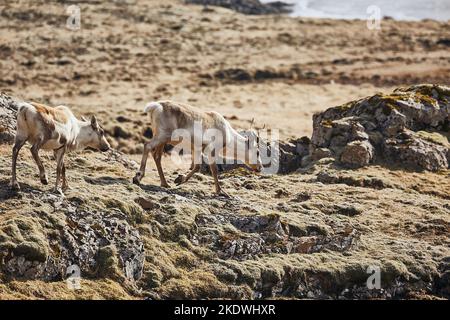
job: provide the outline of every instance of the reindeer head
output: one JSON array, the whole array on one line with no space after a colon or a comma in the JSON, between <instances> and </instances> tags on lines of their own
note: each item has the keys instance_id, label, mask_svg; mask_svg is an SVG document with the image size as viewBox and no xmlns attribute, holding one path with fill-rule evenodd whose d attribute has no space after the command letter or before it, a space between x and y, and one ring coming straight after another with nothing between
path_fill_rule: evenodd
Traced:
<instances>
[{"instance_id":1,"label":"reindeer head","mask_svg":"<svg viewBox=\"0 0 450 320\"><path fill-rule=\"evenodd\" d=\"M90 125L84 126L84 133L86 141L86 147L90 147L99 150L103 152L110 150L110 145L106 139L104 131L99 124L95 116L91 116Z\"/></svg>"},{"instance_id":2,"label":"reindeer head","mask_svg":"<svg viewBox=\"0 0 450 320\"><path fill-rule=\"evenodd\" d=\"M262 161L260 154L260 138L258 133L253 130L248 130L245 135L247 140L246 143L247 149L246 147L245 165L252 170L257 172L261 172L263 168Z\"/></svg>"}]
</instances>

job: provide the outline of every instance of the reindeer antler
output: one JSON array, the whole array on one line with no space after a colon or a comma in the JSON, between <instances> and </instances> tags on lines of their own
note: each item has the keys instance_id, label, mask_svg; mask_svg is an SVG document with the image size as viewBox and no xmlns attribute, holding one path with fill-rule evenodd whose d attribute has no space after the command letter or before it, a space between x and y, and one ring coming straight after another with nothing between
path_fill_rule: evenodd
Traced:
<instances>
[{"instance_id":1,"label":"reindeer antler","mask_svg":"<svg viewBox=\"0 0 450 320\"><path fill-rule=\"evenodd\" d=\"M255 118L252 118L251 122L250 123L250 131L252 129L254 124Z\"/></svg>"}]
</instances>

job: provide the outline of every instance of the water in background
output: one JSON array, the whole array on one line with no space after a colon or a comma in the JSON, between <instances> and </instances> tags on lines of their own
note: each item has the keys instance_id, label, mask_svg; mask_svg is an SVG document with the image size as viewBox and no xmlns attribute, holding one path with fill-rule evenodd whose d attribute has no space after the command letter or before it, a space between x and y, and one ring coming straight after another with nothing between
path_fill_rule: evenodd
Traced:
<instances>
[{"instance_id":1,"label":"water in background","mask_svg":"<svg viewBox=\"0 0 450 320\"><path fill-rule=\"evenodd\" d=\"M280 1L294 4L294 12L290 15L294 16L322 18L349 19L366 19L371 15L366 12L368 7L374 5L378 6L381 10L381 16L388 16L400 20L411 20L432 19L444 21L450 20L450 0L283 0ZM272 2L275 0L261 0L261 2Z\"/></svg>"}]
</instances>

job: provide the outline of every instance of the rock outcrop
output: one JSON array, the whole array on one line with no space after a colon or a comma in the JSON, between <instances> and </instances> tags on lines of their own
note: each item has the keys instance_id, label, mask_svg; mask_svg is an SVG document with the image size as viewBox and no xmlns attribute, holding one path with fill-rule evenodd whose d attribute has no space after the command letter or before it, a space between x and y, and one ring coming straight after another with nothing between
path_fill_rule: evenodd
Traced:
<instances>
[{"instance_id":1,"label":"rock outcrop","mask_svg":"<svg viewBox=\"0 0 450 320\"><path fill-rule=\"evenodd\" d=\"M192 4L218 6L223 7L245 14L253 15L276 14L288 13L291 12L291 5L280 1L275 1L268 3L262 3L258 0L186 0L185 2L188 4Z\"/></svg>"},{"instance_id":2,"label":"rock outcrop","mask_svg":"<svg viewBox=\"0 0 450 320\"><path fill-rule=\"evenodd\" d=\"M13 142L15 136L16 126L17 100L8 95L2 92L0 95L0 143L9 143Z\"/></svg>"},{"instance_id":3,"label":"rock outcrop","mask_svg":"<svg viewBox=\"0 0 450 320\"><path fill-rule=\"evenodd\" d=\"M72 266L77 266L84 276L117 276L132 280L138 280L142 275L144 256L143 243L138 232L127 222L127 218L119 209L111 209L102 211L90 209L88 205L81 200L75 198L67 200L53 194L34 190L30 190L25 201L29 212L2 220L0 224L0 270L12 278L19 279L36 279L50 281L65 279L67 270ZM115 262L109 264L104 262L108 259ZM35 211L36 206L44 209ZM105 250L112 246L115 250ZM10 195L4 194L6 198ZM105 256L105 252L110 254Z\"/></svg>"},{"instance_id":4,"label":"rock outcrop","mask_svg":"<svg viewBox=\"0 0 450 320\"><path fill-rule=\"evenodd\" d=\"M221 176L223 187L232 194L230 198L211 195L211 178L198 173L186 185L161 189L157 175L149 173L141 187L130 182L136 165L117 152L106 155L87 151L81 155L69 155L66 163L73 190L68 190L64 199L39 183L35 166L30 155L22 154L19 170L22 192L16 193L8 188L10 164L10 145L0 144L0 298L6 290L13 296L34 296L25 288L38 282L47 289L66 278L75 265L80 270L84 284L77 294L86 293L89 285L105 286L115 295L101 293L101 297L123 297L124 293L136 298L169 299L229 298L233 299L284 297L319 299L415 298L419 295L448 297L449 287L448 192L448 173L411 173L402 171L403 179L397 173L381 167L356 170L336 166L329 161L318 161L315 166L300 168L299 174L279 175L259 175L231 166ZM380 146L373 142L376 136L382 144L388 137L401 139L404 132L397 133L394 125L377 130L381 118L375 106L367 102L369 110L375 109L373 115L360 105L361 119L353 115L353 120L335 118L329 122L339 135L326 136L335 142L345 138L339 159L355 165L372 163L380 151ZM291 173L298 170L302 162L335 156L336 150L325 144L314 148L314 139L303 138L279 144L273 152L279 153L279 173ZM447 142L422 130L431 127L439 131L445 130L447 123L441 109L435 108L433 114L403 106L402 113L412 118L404 127L418 136L423 145L407 145L415 148ZM14 99L2 95L1 122L11 135L7 142L13 141L15 125ZM368 270L380 270L382 279L382 289L367 288ZM66 285L57 287L57 297L67 293ZM442 87L421 86L427 88L441 92ZM347 110L357 109L359 101ZM175 178L169 171L167 178Z\"/></svg>"},{"instance_id":5,"label":"rock outcrop","mask_svg":"<svg viewBox=\"0 0 450 320\"><path fill-rule=\"evenodd\" d=\"M302 158L308 154L308 147L310 144L309 138L303 136L302 138L289 141L276 141L270 142L261 140L260 147L260 152L265 169L265 172L271 174L286 174L294 172L300 167ZM232 170L241 167L246 167L241 163L236 162L232 165L227 163L218 165L219 171L223 172ZM203 164L201 168L201 172L209 172L209 167L207 164Z\"/></svg>"},{"instance_id":6,"label":"rock outcrop","mask_svg":"<svg viewBox=\"0 0 450 320\"><path fill-rule=\"evenodd\" d=\"M245 216L217 215L198 215L196 218L196 223L199 229L195 236L192 238L192 242L206 246L213 250L223 259L233 259L243 261L243 260L254 259L261 255L273 253L285 254L302 253L310 253L321 252L327 250L341 252L345 252L356 248L359 235L357 230L347 226L341 230L336 230L336 234L330 235L321 234L316 230L311 230L304 232L299 232L299 228L292 227L281 221L279 215L259 215ZM232 235L224 236L219 239L212 234L210 226L215 224L218 225L224 225L229 224L241 232Z\"/></svg>"},{"instance_id":7,"label":"rock outcrop","mask_svg":"<svg viewBox=\"0 0 450 320\"><path fill-rule=\"evenodd\" d=\"M341 164L353 167L361 167L377 161L383 161L388 164L417 169L435 171L448 168L450 163L450 145L449 141L450 119L450 87L435 85L418 85L407 88L399 88L391 94L379 94L330 109L318 114L313 117L313 134L311 140L311 156L319 152L333 157Z\"/></svg>"},{"instance_id":8,"label":"rock outcrop","mask_svg":"<svg viewBox=\"0 0 450 320\"><path fill-rule=\"evenodd\" d=\"M334 158L338 164L353 168L361 167L380 162L389 166L396 166L416 170L436 171L449 168L450 160L450 88L436 85L418 85L407 88L399 88L389 95L379 94L327 110L313 116L313 133L311 139L304 137L287 141L279 141L275 144L261 140L260 151L264 163L268 164L272 154L277 154L271 161L279 168L275 173L286 174L324 158ZM219 166L220 171L228 171L243 165L235 164L225 164ZM209 172L208 165L203 165L202 172Z\"/></svg>"}]
</instances>

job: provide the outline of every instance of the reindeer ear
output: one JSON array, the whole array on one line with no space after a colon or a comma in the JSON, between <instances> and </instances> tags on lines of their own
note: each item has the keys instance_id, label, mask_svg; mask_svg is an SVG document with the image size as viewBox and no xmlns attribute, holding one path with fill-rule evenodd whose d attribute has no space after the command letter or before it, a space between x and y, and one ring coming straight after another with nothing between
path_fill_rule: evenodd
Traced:
<instances>
[{"instance_id":1,"label":"reindeer ear","mask_svg":"<svg viewBox=\"0 0 450 320\"><path fill-rule=\"evenodd\" d=\"M81 116L81 120L85 122L88 120L83 116Z\"/></svg>"},{"instance_id":2,"label":"reindeer ear","mask_svg":"<svg viewBox=\"0 0 450 320\"><path fill-rule=\"evenodd\" d=\"M98 124L97 119L94 114L91 118L91 125L95 130L98 129Z\"/></svg>"}]
</instances>

